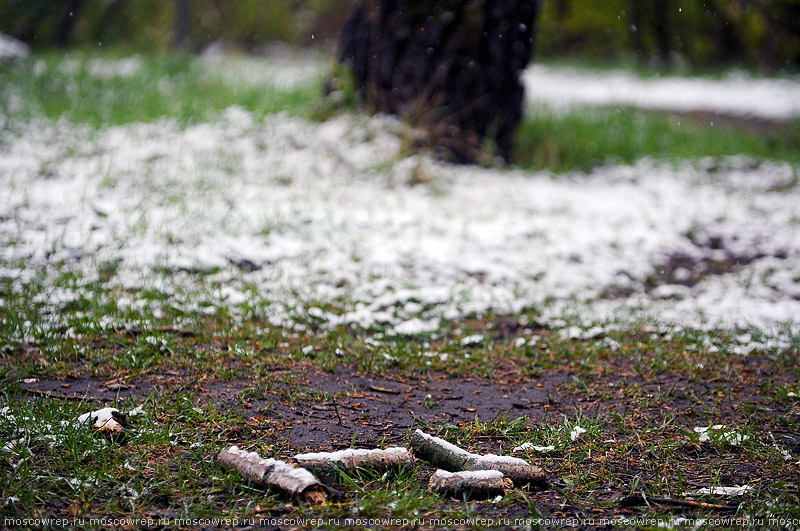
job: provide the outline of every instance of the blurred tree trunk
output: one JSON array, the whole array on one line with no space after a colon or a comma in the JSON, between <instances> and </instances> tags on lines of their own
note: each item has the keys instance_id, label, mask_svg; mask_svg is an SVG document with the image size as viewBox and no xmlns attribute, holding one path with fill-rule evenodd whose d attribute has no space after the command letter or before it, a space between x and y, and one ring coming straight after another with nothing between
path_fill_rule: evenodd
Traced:
<instances>
[{"instance_id":1,"label":"blurred tree trunk","mask_svg":"<svg viewBox=\"0 0 800 531\"><path fill-rule=\"evenodd\" d=\"M515 133L522 116L525 91L519 76L529 62L533 51L534 30L539 4L537 0L363 0L355 5L341 33L338 56L340 61L352 66L354 77L369 111L396 114L426 127L428 134L423 144L445 149L448 158L462 162L472 162L478 159L487 139L494 143L501 156L510 162Z\"/></svg>"},{"instance_id":2,"label":"blurred tree trunk","mask_svg":"<svg viewBox=\"0 0 800 531\"><path fill-rule=\"evenodd\" d=\"M721 5L718 0L707 2L706 7L711 14L716 22L714 40L718 49L717 60L721 63L725 63L737 61L747 57L746 45L742 42L742 33L736 21L729 15L728 10L725 5Z\"/></svg>"},{"instance_id":3,"label":"blurred tree trunk","mask_svg":"<svg viewBox=\"0 0 800 531\"><path fill-rule=\"evenodd\" d=\"M570 0L556 0L557 8L557 21L562 22L569 16L571 8Z\"/></svg>"},{"instance_id":4,"label":"blurred tree trunk","mask_svg":"<svg viewBox=\"0 0 800 531\"><path fill-rule=\"evenodd\" d=\"M671 45L672 33L669 9L669 0L653 0L654 13L651 22L654 32L659 56L663 64L667 66L671 64L671 55L672 47Z\"/></svg>"},{"instance_id":5,"label":"blurred tree trunk","mask_svg":"<svg viewBox=\"0 0 800 531\"><path fill-rule=\"evenodd\" d=\"M188 49L191 44L191 10L189 4L189 0L175 0L175 13L174 36L174 46L178 49Z\"/></svg>"},{"instance_id":6,"label":"blurred tree trunk","mask_svg":"<svg viewBox=\"0 0 800 531\"><path fill-rule=\"evenodd\" d=\"M640 62L644 60L646 56L642 35L643 25L643 16L641 0L630 0L629 5L629 31L632 47L637 57Z\"/></svg>"},{"instance_id":7,"label":"blurred tree trunk","mask_svg":"<svg viewBox=\"0 0 800 531\"><path fill-rule=\"evenodd\" d=\"M53 44L60 47L64 47L69 44L72 37L78 12L84 0L66 0L63 5L58 17L53 37Z\"/></svg>"}]
</instances>

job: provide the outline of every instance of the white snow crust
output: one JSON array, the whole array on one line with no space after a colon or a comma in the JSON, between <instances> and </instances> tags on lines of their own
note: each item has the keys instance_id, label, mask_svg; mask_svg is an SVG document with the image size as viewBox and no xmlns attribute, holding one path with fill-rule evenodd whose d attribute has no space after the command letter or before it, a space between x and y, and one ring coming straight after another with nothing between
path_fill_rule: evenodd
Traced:
<instances>
[{"instance_id":1,"label":"white snow crust","mask_svg":"<svg viewBox=\"0 0 800 531\"><path fill-rule=\"evenodd\" d=\"M473 454L445 440L425 433L418 429L417 428L416 433L425 439L431 441L445 449L448 453L462 457L481 457L476 454Z\"/></svg>"},{"instance_id":2,"label":"white snow crust","mask_svg":"<svg viewBox=\"0 0 800 531\"><path fill-rule=\"evenodd\" d=\"M306 460L327 460L333 462L340 462L344 460L378 454L393 454L404 455L408 453L408 449L397 447L392 448L383 449L348 449L332 452L316 452L299 454L294 457L299 461Z\"/></svg>"},{"instance_id":3,"label":"white snow crust","mask_svg":"<svg viewBox=\"0 0 800 531\"><path fill-rule=\"evenodd\" d=\"M486 455L472 454L475 459L475 463L477 467L486 466L511 465L527 465L528 463L522 459L510 456L493 454L491 453Z\"/></svg>"},{"instance_id":4,"label":"white snow crust","mask_svg":"<svg viewBox=\"0 0 800 531\"><path fill-rule=\"evenodd\" d=\"M454 477L466 480L481 480L481 481L497 479L502 479L504 476L503 472L496 470L461 471L457 472L449 472L438 468L434 475L437 477L444 479Z\"/></svg>"},{"instance_id":5,"label":"white snow crust","mask_svg":"<svg viewBox=\"0 0 800 531\"><path fill-rule=\"evenodd\" d=\"M541 446L535 445L531 443L525 443L521 445L516 447L511 451L514 453L530 450L541 453L547 453L555 450L555 446L551 445L545 446Z\"/></svg>"}]
</instances>

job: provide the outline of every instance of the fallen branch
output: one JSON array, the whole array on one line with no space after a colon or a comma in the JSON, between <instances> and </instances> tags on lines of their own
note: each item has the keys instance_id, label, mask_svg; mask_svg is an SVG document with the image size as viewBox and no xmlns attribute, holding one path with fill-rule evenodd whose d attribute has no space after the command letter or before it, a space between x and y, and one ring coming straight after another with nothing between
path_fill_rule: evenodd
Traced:
<instances>
[{"instance_id":1,"label":"fallen branch","mask_svg":"<svg viewBox=\"0 0 800 531\"><path fill-rule=\"evenodd\" d=\"M624 508L651 505L660 505L699 508L711 509L725 511L734 511L738 510L738 506L716 504L710 503L668 498L662 498L646 496L641 494L637 494L620 499L620 505Z\"/></svg>"},{"instance_id":2,"label":"fallen branch","mask_svg":"<svg viewBox=\"0 0 800 531\"><path fill-rule=\"evenodd\" d=\"M380 393L396 395L401 394L401 391L394 389L387 388L379 386L370 385L369 390Z\"/></svg>"},{"instance_id":3,"label":"fallen branch","mask_svg":"<svg viewBox=\"0 0 800 531\"><path fill-rule=\"evenodd\" d=\"M392 447L384 450L376 449L372 450L364 449L349 449L330 453L326 452L298 454L293 458L299 465L317 474L334 477L339 471L351 472L358 468L366 468L378 471L383 471L414 463L414 459L407 449L398 447Z\"/></svg>"},{"instance_id":4,"label":"fallen branch","mask_svg":"<svg viewBox=\"0 0 800 531\"><path fill-rule=\"evenodd\" d=\"M431 478L429 484L429 489L440 494L458 497L466 496L470 498L487 498L499 495L504 495L513 488L513 481L497 470L451 472L439 469Z\"/></svg>"},{"instance_id":5,"label":"fallen branch","mask_svg":"<svg viewBox=\"0 0 800 531\"><path fill-rule=\"evenodd\" d=\"M488 470L498 470L512 480L514 484L533 484L543 487L546 483L544 472L540 467L532 465L521 459L508 456L500 456L493 454L481 455L471 453L442 439L428 435L417 429L411 439L411 448L416 456L429 462L436 467L452 472Z\"/></svg>"},{"instance_id":6,"label":"fallen branch","mask_svg":"<svg viewBox=\"0 0 800 531\"><path fill-rule=\"evenodd\" d=\"M257 453L244 451L235 446L221 451L217 458L218 463L237 470L244 479L257 486L273 490L278 490L293 498L316 505L325 503L328 499L328 490L312 473L303 468L296 468L282 461L271 459L262 459Z\"/></svg>"},{"instance_id":7,"label":"fallen branch","mask_svg":"<svg viewBox=\"0 0 800 531\"><path fill-rule=\"evenodd\" d=\"M100 403L110 402L115 399L111 397L95 397L87 394L81 395L66 395L58 392L42 390L21 386L18 389L23 392L59 400L63 400L85 402L102 402Z\"/></svg>"}]
</instances>

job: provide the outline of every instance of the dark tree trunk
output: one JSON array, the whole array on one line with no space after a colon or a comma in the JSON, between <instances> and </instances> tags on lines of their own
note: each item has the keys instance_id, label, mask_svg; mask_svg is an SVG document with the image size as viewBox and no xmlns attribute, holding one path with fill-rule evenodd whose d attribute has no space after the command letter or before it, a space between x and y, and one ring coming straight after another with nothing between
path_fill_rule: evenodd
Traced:
<instances>
[{"instance_id":1,"label":"dark tree trunk","mask_svg":"<svg viewBox=\"0 0 800 531\"><path fill-rule=\"evenodd\" d=\"M556 18L559 23L563 22L570 15L571 9L570 0L556 0Z\"/></svg>"},{"instance_id":2,"label":"dark tree trunk","mask_svg":"<svg viewBox=\"0 0 800 531\"><path fill-rule=\"evenodd\" d=\"M720 7L718 1L710 1L706 6L707 10L713 15L713 19L717 22L715 30L716 36L715 42L718 47L717 57L719 63L724 64L742 60L747 58L747 48L741 39L740 30L737 26L735 20L732 20L724 8L724 6ZM767 38L774 33L772 32L767 32Z\"/></svg>"},{"instance_id":3,"label":"dark tree trunk","mask_svg":"<svg viewBox=\"0 0 800 531\"><path fill-rule=\"evenodd\" d=\"M178 49L186 49L190 47L191 29L191 12L188 0L175 0L175 14L174 37L174 46Z\"/></svg>"},{"instance_id":4,"label":"dark tree trunk","mask_svg":"<svg viewBox=\"0 0 800 531\"><path fill-rule=\"evenodd\" d=\"M56 46L63 47L69 44L72 37L78 12L84 0L67 0L64 4L57 21L53 38L53 42Z\"/></svg>"},{"instance_id":5,"label":"dark tree trunk","mask_svg":"<svg viewBox=\"0 0 800 531\"><path fill-rule=\"evenodd\" d=\"M654 11L653 15L652 24L656 39L659 55L663 64L669 66L671 63L671 54L672 48L671 41L672 35L669 8L670 1L666 0L653 0Z\"/></svg>"},{"instance_id":6,"label":"dark tree trunk","mask_svg":"<svg viewBox=\"0 0 800 531\"><path fill-rule=\"evenodd\" d=\"M524 90L520 77L533 52L535 22L538 11L538 0L362 0L356 4L342 31L338 54L341 62L352 65L354 77L369 110L404 116L419 125L425 125L429 133L428 144L445 149L452 159L462 162L474 162L480 155L485 139L492 140L503 157L510 161L513 145L513 138L523 112Z\"/></svg>"},{"instance_id":7,"label":"dark tree trunk","mask_svg":"<svg viewBox=\"0 0 800 531\"><path fill-rule=\"evenodd\" d=\"M629 31L631 40L631 44L638 60L642 63L646 55L642 38L643 22L643 17L641 0L630 0L629 4Z\"/></svg>"}]
</instances>

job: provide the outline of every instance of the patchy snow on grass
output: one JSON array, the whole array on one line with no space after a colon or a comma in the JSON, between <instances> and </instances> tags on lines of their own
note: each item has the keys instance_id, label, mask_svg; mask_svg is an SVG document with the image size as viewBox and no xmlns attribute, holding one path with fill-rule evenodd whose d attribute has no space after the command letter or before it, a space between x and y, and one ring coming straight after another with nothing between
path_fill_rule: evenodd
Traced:
<instances>
[{"instance_id":1,"label":"patchy snow on grass","mask_svg":"<svg viewBox=\"0 0 800 531\"><path fill-rule=\"evenodd\" d=\"M692 430L696 433L700 434L698 441L699 443L714 441L726 443L732 446L738 446L751 437L731 431L722 431L726 427L723 425L713 425L708 427L696 427Z\"/></svg>"},{"instance_id":2,"label":"patchy snow on grass","mask_svg":"<svg viewBox=\"0 0 800 531\"><path fill-rule=\"evenodd\" d=\"M57 309L82 296L95 296L87 285L113 266L105 287L130 294L115 300L118 307L153 317L166 306L209 313L224 305L234 313L261 306L272 324L302 327L309 319L331 326L375 327L390 333L418 334L435 331L442 320L487 312L512 313L533 306L549 322L582 326L563 331L569 337L597 337L605 323L644 320L697 328L761 328L782 333L800 330L800 188L796 185L798 168L785 163L727 159L709 165L706 160L673 166L648 161L565 175L446 165L421 156L401 157L400 123L392 119L343 116L318 125L280 114L260 119L234 106L212 122L183 126L171 120L99 130L46 120L13 124L0 133L0 261L3 275L20 285L43 271L51 285L39 295L51 325L61 324ZM71 270L81 274L77 287L55 286L55 278ZM428 184L413 184L419 167L433 178ZM673 269L676 255L687 274L662 274ZM135 295L145 290L162 294L161 300Z\"/></svg>"},{"instance_id":3,"label":"patchy snow on grass","mask_svg":"<svg viewBox=\"0 0 800 531\"><path fill-rule=\"evenodd\" d=\"M130 78L140 73L143 67L143 61L140 56L134 55L127 57L113 60L98 58L91 58L85 61L72 58L64 59L59 65L59 71L64 74L74 76L83 71L92 76L102 79L108 80L116 78ZM43 60L38 60L34 67L34 71L40 73L44 72L46 68Z\"/></svg>"},{"instance_id":4,"label":"patchy snow on grass","mask_svg":"<svg viewBox=\"0 0 800 531\"><path fill-rule=\"evenodd\" d=\"M521 445L516 447L512 451L512 453L524 452L530 450L541 453L546 453L554 451L556 447L552 445L544 446L538 446L531 443L525 443Z\"/></svg>"},{"instance_id":5,"label":"patchy snow on grass","mask_svg":"<svg viewBox=\"0 0 800 531\"><path fill-rule=\"evenodd\" d=\"M575 441L583 434L587 432L587 430L586 429L579 426L575 426L570 433L570 437L571 441Z\"/></svg>"},{"instance_id":6,"label":"patchy snow on grass","mask_svg":"<svg viewBox=\"0 0 800 531\"><path fill-rule=\"evenodd\" d=\"M591 71L541 65L534 65L526 71L523 78L526 85L529 104L546 105L555 110L563 110L578 106L627 106L657 110L684 112L704 111L739 116L775 120L787 120L800 117L800 78L752 78L739 73L732 73L720 80L678 77L659 77L643 79L628 71Z\"/></svg>"}]
</instances>

